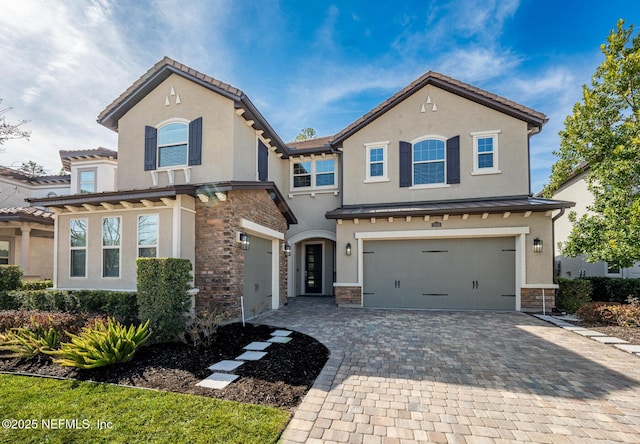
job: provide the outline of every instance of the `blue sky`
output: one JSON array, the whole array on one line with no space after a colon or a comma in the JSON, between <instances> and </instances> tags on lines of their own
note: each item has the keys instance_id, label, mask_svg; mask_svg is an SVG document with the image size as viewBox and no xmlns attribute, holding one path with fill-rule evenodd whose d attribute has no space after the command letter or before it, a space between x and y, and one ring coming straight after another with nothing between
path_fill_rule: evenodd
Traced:
<instances>
[{"instance_id":1,"label":"blue sky","mask_svg":"<svg viewBox=\"0 0 640 444\"><path fill-rule=\"evenodd\" d=\"M35 160L54 174L60 169L59 149L117 148L117 135L96 123L97 114L164 55L244 90L284 140L292 140L303 127L314 127L320 136L334 134L428 70L438 71L546 113L550 120L541 133L531 139L532 189L536 193L548 180L563 123L602 58L599 48L620 17L640 27L640 0L571 0L331 1L167 0L147 1L76 0L68 1L11 0L3 2L0 17L0 90L3 107L12 105L8 120L30 119L31 141L9 141L0 155L0 165L19 166L22 161Z\"/></svg>"}]
</instances>

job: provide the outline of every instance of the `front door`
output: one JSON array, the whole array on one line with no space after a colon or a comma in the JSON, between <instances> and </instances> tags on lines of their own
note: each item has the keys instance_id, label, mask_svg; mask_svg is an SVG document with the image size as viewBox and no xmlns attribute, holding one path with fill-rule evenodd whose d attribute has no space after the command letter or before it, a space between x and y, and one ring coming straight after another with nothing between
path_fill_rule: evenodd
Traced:
<instances>
[{"instance_id":1,"label":"front door","mask_svg":"<svg viewBox=\"0 0 640 444\"><path fill-rule=\"evenodd\" d=\"M305 294L322 294L322 244L307 244L305 247Z\"/></svg>"}]
</instances>

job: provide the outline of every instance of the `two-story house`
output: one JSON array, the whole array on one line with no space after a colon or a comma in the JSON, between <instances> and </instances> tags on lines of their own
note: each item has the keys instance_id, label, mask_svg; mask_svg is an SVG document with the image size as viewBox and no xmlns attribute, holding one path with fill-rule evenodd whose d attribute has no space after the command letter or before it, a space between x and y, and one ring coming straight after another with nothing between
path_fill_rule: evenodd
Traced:
<instances>
[{"instance_id":1,"label":"two-story house","mask_svg":"<svg viewBox=\"0 0 640 444\"><path fill-rule=\"evenodd\" d=\"M566 241L573 229L573 225L569 218L569 212L565 212L557 216L554 226L555 250L555 269L556 277L569 278L576 278L592 276L602 276L618 278L640 278L640 262L634 263L632 267L621 268L616 265L601 261L590 263L585 260L584 255L576 257L568 257L563 254L559 244ZM577 167L573 174L568 177L553 193L553 198L573 201L577 204L572 210L579 217L589 212L588 208L594 203L594 198L589 189L586 179L589 172L589 166L585 162Z\"/></svg>"},{"instance_id":2,"label":"two-story house","mask_svg":"<svg viewBox=\"0 0 640 444\"><path fill-rule=\"evenodd\" d=\"M429 72L334 136L286 144L242 91L165 57L101 112L97 122L119 133L116 190L32 200L56 212L57 265L54 274L56 287L134 290L136 257L183 257L193 261L197 308L213 307L228 310L236 318L242 301L247 317L282 306L289 297L305 294L335 294L337 304L369 307L526 310L540 308L543 290L552 305L555 286L553 282L552 212L572 203L530 197L528 138L540 131L546 120L544 114L440 74Z\"/></svg>"}]
</instances>

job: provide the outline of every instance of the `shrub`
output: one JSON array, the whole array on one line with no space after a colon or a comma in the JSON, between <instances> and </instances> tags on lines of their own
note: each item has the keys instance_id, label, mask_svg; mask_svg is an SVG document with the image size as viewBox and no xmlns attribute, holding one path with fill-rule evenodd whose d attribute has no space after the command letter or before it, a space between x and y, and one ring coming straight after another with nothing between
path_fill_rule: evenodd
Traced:
<instances>
[{"instance_id":1,"label":"shrub","mask_svg":"<svg viewBox=\"0 0 640 444\"><path fill-rule=\"evenodd\" d=\"M20 266L12 265L0 265L0 292L14 290L16 290L20 288L23 273Z\"/></svg>"},{"instance_id":2,"label":"shrub","mask_svg":"<svg viewBox=\"0 0 640 444\"><path fill-rule=\"evenodd\" d=\"M149 320L151 329L157 342L166 342L178 339L184 331L186 326L186 316L190 308L191 298L187 293L191 279L190 272L192 268L189 260L176 258L138 258L137 263L137 290L139 309L139 316L141 320Z\"/></svg>"},{"instance_id":3,"label":"shrub","mask_svg":"<svg viewBox=\"0 0 640 444\"><path fill-rule=\"evenodd\" d=\"M21 285L21 289L26 290L41 290L53 287L53 280L36 280L34 281L22 281Z\"/></svg>"},{"instance_id":4,"label":"shrub","mask_svg":"<svg viewBox=\"0 0 640 444\"><path fill-rule=\"evenodd\" d=\"M0 312L0 333L15 329L25 328L34 330L34 325L47 325L55 329L59 334L62 340L68 340L66 333L78 334L83 327L92 325L97 321L107 321L104 316L88 314L77 314L57 312L25 311L26 310L5 310Z\"/></svg>"},{"instance_id":5,"label":"shrub","mask_svg":"<svg viewBox=\"0 0 640 444\"><path fill-rule=\"evenodd\" d=\"M590 302L585 304L578 309L576 315L583 321L588 323L599 324L614 325L618 324L616 323L612 308L621 304L617 303L605 302L600 301L598 302Z\"/></svg>"},{"instance_id":6,"label":"shrub","mask_svg":"<svg viewBox=\"0 0 640 444\"><path fill-rule=\"evenodd\" d=\"M216 333L222 321L229 317L229 312L207 311L203 311L202 313L196 314L187 326L181 340L198 348L207 348L212 345L215 333Z\"/></svg>"},{"instance_id":7,"label":"shrub","mask_svg":"<svg viewBox=\"0 0 640 444\"><path fill-rule=\"evenodd\" d=\"M619 302L624 303L630 296L635 297L640 296L640 279L629 279L602 277L589 277L588 279L592 284L592 300L597 301Z\"/></svg>"},{"instance_id":8,"label":"shrub","mask_svg":"<svg viewBox=\"0 0 640 444\"><path fill-rule=\"evenodd\" d=\"M7 294L7 300L13 301L0 307L6 309L15 309L53 311L62 311L76 313L98 313L114 317L119 321L125 323L133 323L137 322L138 307L135 293L100 290L20 290L12 291Z\"/></svg>"},{"instance_id":9,"label":"shrub","mask_svg":"<svg viewBox=\"0 0 640 444\"><path fill-rule=\"evenodd\" d=\"M0 351L6 351L10 354L1 355L2 358L13 358L17 357L24 358L31 358L39 354L54 350L57 346L60 338L60 334L53 326L45 327L36 323L32 319L33 330L25 327L12 329L7 332L0 335Z\"/></svg>"},{"instance_id":10,"label":"shrub","mask_svg":"<svg viewBox=\"0 0 640 444\"><path fill-rule=\"evenodd\" d=\"M139 347L143 345L150 338L149 321L137 327L132 325L127 328L112 318L109 318L106 325L102 322L96 322L93 327L84 327L80 335L69 335L72 342L62 342L60 350L46 352L54 357L53 362L64 366L88 369L127 362L131 359Z\"/></svg>"},{"instance_id":11,"label":"shrub","mask_svg":"<svg viewBox=\"0 0 640 444\"><path fill-rule=\"evenodd\" d=\"M591 301L592 284L589 280L581 279L575 279L571 280L567 279L558 279L559 289L556 301L557 308L569 311L570 312L575 312L583 305Z\"/></svg>"},{"instance_id":12,"label":"shrub","mask_svg":"<svg viewBox=\"0 0 640 444\"><path fill-rule=\"evenodd\" d=\"M52 318L47 319L47 324L42 324L36 320L35 316L30 316L30 327L23 327L13 328L4 333L0 334L0 351L7 351L11 354L2 355L3 358L11 358L15 357L30 358L38 354L55 349L58 345L60 337L60 333L56 330Z\"/></svg>"}]
</instances>

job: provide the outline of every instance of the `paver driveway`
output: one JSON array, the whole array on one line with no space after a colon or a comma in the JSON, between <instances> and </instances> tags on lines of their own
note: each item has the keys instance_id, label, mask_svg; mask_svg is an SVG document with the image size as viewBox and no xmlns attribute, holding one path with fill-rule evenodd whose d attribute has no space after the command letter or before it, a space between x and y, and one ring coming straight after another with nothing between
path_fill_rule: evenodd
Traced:
<instances>
[{"instance_id":1,"label":"paver driveway","mask_svg":"<svg viewBox=\"0 0 640 444\"><path fill-rule=\"evenodd\" d=\"M263 315L256 321L305 332L323 342L332 351L329 362L297 411L283 436L283 443L346 442L356 443L453 442L470 443L483 442L619 442L640 443L640 358L519 313L400 311L361 309L338 309L324 299L298 298L283 309Z\"/></svg>"}]
</instances>

